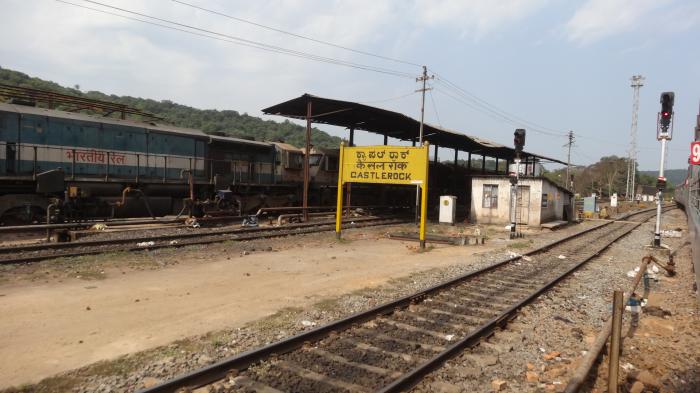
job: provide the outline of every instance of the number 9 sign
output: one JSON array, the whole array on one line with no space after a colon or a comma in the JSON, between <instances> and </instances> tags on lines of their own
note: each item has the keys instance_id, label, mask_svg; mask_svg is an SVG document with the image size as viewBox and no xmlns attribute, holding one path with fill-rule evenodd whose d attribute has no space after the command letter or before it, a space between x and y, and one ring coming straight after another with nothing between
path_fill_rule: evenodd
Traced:
<instances>
[{"instance_id":1,"label":"number 9 sign","mask_svg":"<svg viewBox=\"0 0 700 393\"><path fill-rule=\"evenodd\" d=\"M694 165L700 165L700 142L692 142L691 145L690 163Z\"/></svg>"}]
</instances>

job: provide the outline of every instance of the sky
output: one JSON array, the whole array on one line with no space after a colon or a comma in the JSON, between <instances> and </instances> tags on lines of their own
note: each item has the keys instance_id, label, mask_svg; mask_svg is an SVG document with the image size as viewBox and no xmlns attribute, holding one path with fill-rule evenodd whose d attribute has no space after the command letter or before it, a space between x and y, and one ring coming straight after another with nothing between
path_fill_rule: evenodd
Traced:
<instances>
[{"instance_id":1,"label":"sky","mask_svg":"<svg viewBox=\"0 0 700 393\"><path fill-rule=\"evenodd\" d=\"M531 0L276 0L265 1L181 0L215 12L219 15L170 0L99 0L105 4L169 21L158 21L82 0L66 0L72 3L170 26L166 28L102 13L53 0L0 0L4 17L0 29L0 66L63 84L107 93L172 101L204 109L230 109L282 122L283 118L262 115L261 109L306 93L371 104L419 118L421 101L417 78L426 64L431 75L425 106L426 122L512 146L514 128L527 128L526 150L566 161L565 133L572 129L576 138L570 161L583 166L608 155L628 155L632 114L632 74L646 77L640 92L638 159L640 169L655 170L659 167L660 144L656 139L656 119L661 91L675 91L674 137L669 143L668 168L685 168L700 102L700 5L697 0L595 0L579 1ZM304 58L242 45L241 39L303 53ZM355 140L357 145L382 144L382 137L358 131ZM375 71L311 60L307 55L348 62ZM319 126L331 134L347 138L347 130L329 126ZM293 36L244 22L240 19L299 35ZM441 158L453 158L453 153L440 149ZM300 36L335 44L329 46ZM204 35L185 33L172 27Z\"/></svg>"}]
</instances>

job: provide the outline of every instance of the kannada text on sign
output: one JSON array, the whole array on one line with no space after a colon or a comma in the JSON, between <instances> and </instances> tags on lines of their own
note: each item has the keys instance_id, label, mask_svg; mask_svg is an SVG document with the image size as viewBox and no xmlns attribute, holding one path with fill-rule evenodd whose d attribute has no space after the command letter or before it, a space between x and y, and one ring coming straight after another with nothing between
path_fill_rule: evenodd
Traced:
<instances>
[{"instance_id":1,"label":"kannada text on sign","mask_svg":"<svg viewBox=\"0 0 700 393\"><path fill-rule=\"evenodd\" d=\"M427 149L422 147L374 146L350 147L344 148L343 172L342 177L344 182L401 184L423 184L426 176L427 160Z\"/></svg>"}]
</instances>

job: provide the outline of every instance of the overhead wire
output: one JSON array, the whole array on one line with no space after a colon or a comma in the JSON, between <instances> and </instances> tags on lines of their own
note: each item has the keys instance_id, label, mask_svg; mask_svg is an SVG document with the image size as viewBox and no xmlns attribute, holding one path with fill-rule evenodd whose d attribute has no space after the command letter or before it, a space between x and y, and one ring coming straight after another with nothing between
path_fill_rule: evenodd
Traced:
<instances>
[{"instance_id":1,"label":"overhead wire","mask_svg":"<svg viewBox=\"0 0 700 393\"><path fill-rule=\"evenodd\" d=\"M109 11L71 2L66 0L55 0L61 3L127 19L203 37L210 38L239 45L311 60L369 71L391 75L411 79L416 78L413 74L401 71L352 62L345 60L322 56L300 51L285 48L218 32L162 18L91 0L81 0L84 2L91 3L103 7L169 24L167 25L133 17Z\"/></svg>"},{"instance_id":2,"label":"overhead wire","mask_svg":"<svg viewBox=\"0 0 700 393\"><path fill-rule=\"evenodd\" d=\"M269 30L317 43L345 50L359 54L379 58L385 60L404 64L418 67L422 67L422 65L412 62L387 56L382 55L345 46L328 41L322 40L307 36L263 24L214 10L203 7L180 0L170 0L176 3L216 15L240 22L245 23Z\"/></svg>"},{"instance_id":3,"label":"overhead wire","mask_svg":"<svg viewBox=\"0 0 700 393\"><path fill-rule=\"evenodd\" d=\"M411 92L397 96L392 97L384 99L368 101L360 101L357 103L364 104L371 104L380 103L398 100L415 94L418 93L415 91L411 91Z\"/></svg>"},{"instance_id":4,"label":"overhead wire","mask_svg":"<svg viewBox=\"0 0 700 393\"><path fill-rule=\"evenodd\" d=\"M92 0L82 0L82 1L106 8L158 21L164 23L159 23L84 5L65 0L55 0L61 3L158 27L238 45L313 61L353 68L405 78L414 79L415 75L407 72L348 61L331 57L322 56L302 51L295 50L218 32L166 19ZM565 133L559 131L522 118L506 111L471 93L437 73L431 70L436 76L436 81L446 89L435 88L435 90L473 109L484 113L493 118L518 126L523 126L535 132L551 136L566 137ZM413 66L420 66L416 63L351 48L280 29L201 7L178 0L171 0L177 3L207 12L288 35L364 55ZM404 95L383 100L364 102L369 103L385 102L410 96L413 92ZM578 137L611 143L611 141L576 133ZM439 123L439 116L434 98L431 91L430 96ZM640 150L656 150L650 147L639 147ZM682 151L685 149L670 148L670 150Z\"/></svg>"},{"instance_id":5,"label":"overhead wire","mask_svg":"<svg viewBox=\"0 0 700 393\"><path fill-rule=\"evenodd\" d=\"M438 124L442 127L442 125L438 111L437 106L434 99L432 92L432 88L427 90L429 91L428 92L431 100Z\"/></svg>"},{"instance_id":6,"label":"overhead wire","mask_svg":"<svg viewBox=\"0 0 700 393\"><path fill-rule=\"evenodd\" d=\"M435 88L435 90L451 98L456 101L485 114L497 120L503 121L519 127L526 126L524 123L511 118L503 114L475 104L469 101L461 95L453 90L449 92L440 88ZM560 134L556 134L528 126L526 127L530 130L550 136L565 136Z\"/></svg>"},{"instance_id":7,"label":"overhead wire","mask_svg":"<svg viewBox=\"0 0 700 393\"><path fill-rule=\"evenodd\" d=\"M509 122L515 123L526 126L534 131L552 136L566 137L567 133L555 129L543 126L534 122L530 121L508 112L466 90L437 73L431 70L435 75L437 82L442 84L444 86L465 99L473 103L474 106L487 111L493 113L502 118L508 119Z\"/></svg>"}]
</instances>

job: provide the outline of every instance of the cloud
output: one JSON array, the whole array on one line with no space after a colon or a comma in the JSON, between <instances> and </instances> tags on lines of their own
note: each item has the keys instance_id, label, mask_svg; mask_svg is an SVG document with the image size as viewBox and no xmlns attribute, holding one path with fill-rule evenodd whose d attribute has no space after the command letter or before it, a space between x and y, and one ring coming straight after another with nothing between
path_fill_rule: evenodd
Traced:
<instances>
[{"instance_id":1,"label":"cloud","mask_svg":"<svg viewBox=\"0 0 700 393\"><path fill-rule=\"evenodd\" d=\"M565 27L567 38L571 41L582 45L586 45L614 35L631 32L646 26L649 17L652 12L661 9L670 5L671 0L638 0L631 2L627 0L589 0L577 10L571 19L567 22Z\"/></svg>"},{"instance_id":2,"label":"cloud","mask_svg":"<svg viewBox=\"0 0 700 393\"><path fill-rule=\"evenodd\" d=\"M526 18L547 4L548 0L503 0L499 1L481 0L415 0L414 11L415 24L436 28L450 28L460 31L461 36L471 36L476 40L481 39L488 34L498 30L506 30L510 24Z\"/></svg>"}]
</instances>

